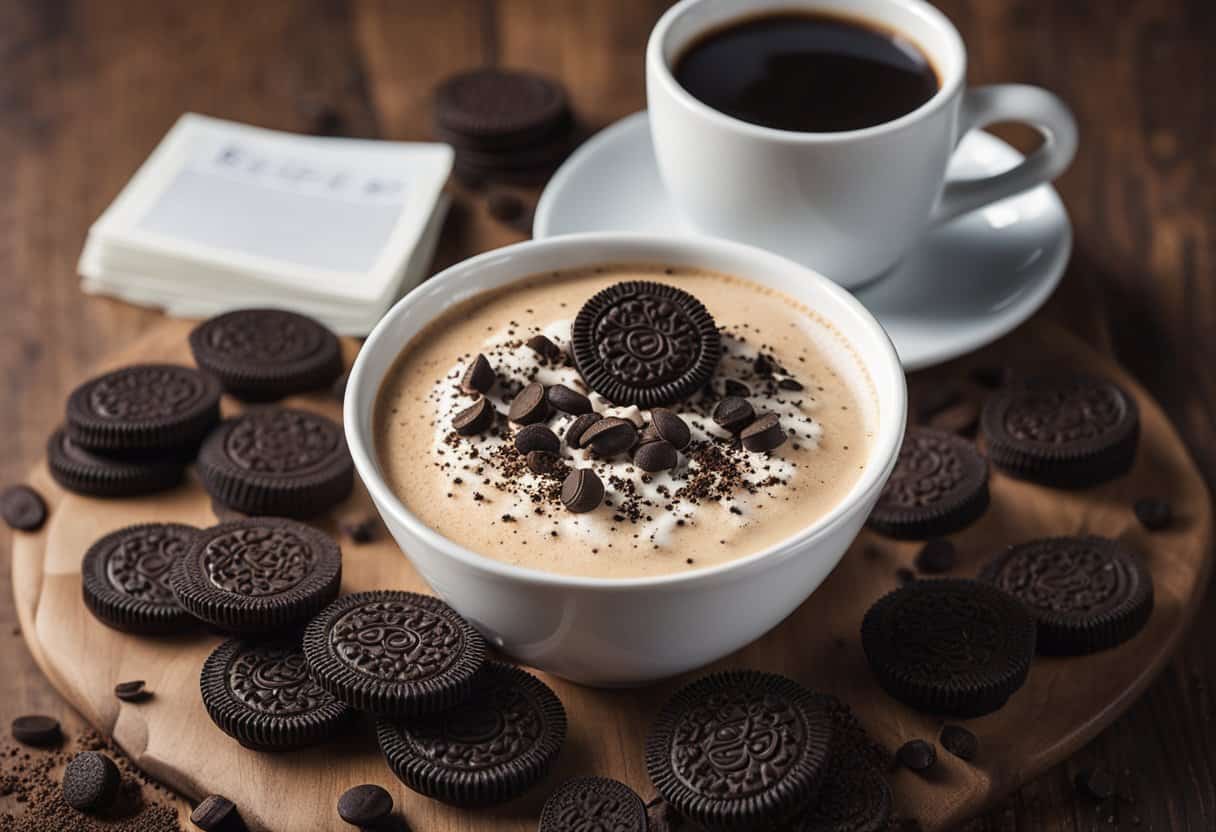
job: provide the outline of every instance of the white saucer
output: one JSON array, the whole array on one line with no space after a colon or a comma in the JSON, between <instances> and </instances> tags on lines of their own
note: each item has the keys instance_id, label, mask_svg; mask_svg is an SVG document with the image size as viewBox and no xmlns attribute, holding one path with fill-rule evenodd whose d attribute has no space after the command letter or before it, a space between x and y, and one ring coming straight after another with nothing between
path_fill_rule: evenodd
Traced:
<instances>
[{"instance_id":1,"label":"white saucer","mask_svg":"<svg viewBox=\"0 0 1216 832\"><path fill-rule=\"evenodd\" d=\"M931 232L892 272L856 293L887 330L906 369L913 370L944 362L996 340L1030 317L1049 297L1062 276L1069 257L1072 233L1068 216L1054 188L1045 185L960 218ZM616 230L676 234L697 234L674 212L660 180L651 143L646 112L636 113L601 131L581 146L551 178L536 207L533 236L538 239L574 232ZM1007 169L1023 158L1019 152L990 134L975 131L964 138L950 166L950 178L985 176Z\"/></svg>"}]
</instances>

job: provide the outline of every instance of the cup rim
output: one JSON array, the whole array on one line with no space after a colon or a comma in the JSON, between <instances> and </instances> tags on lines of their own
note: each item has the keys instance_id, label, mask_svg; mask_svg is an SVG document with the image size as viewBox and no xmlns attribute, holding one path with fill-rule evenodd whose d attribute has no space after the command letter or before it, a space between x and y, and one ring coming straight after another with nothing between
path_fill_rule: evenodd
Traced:
<instances>
[{"instance_id":1,"label":"cup rim","mask_svg":"<svg viewBox=\"0 0 1216 832\"><path fill-rule=\"evenodd\" d=\"M897 118L868 127L837 132L807 132L786 130L755 124L724 113L702 102L690 93L676 80L664 55L664 45L673 24L691 8L704 0L681 0L662 15L649 36L646 51L647 74L662 84L664 91L683 106L720 125L758 139L795 145L811 145L832 144L879 136L896 131L930 116L947 105L959 91L966 76L967 53L960 33L946 15L924 0L880 0L903 8L921 17L928 24L941 30L956 58L956 70L943 80L938 91L928 100L915 109ZM771 11L790 10L790 4L773 1ZM917 47L933 57L922 43L916 42ZM806 0L812 8L818 0Z\"/></svg>"},{"instance_id":2,"label":"cup rim","mask_svg":"<svg viewBox=\"0 0 1216 832\"><path fill-rule=\"evenodd\" d=\"M588 232L527 241L495 249L454 264L415 288L390 308L367 337L350 371L343 406L344 431L356 470L378 509L432 548L470 568L507 580L554 588L613 591L646 588L672 588L700 584L757 568L766 561L803 550L827 537L849 521L856 507L875 497L894 468L906 426L906 381L894 345L873 315L847 290L810 268L757 247L715 238L672 238L654 234L627 232ZM375 402L384 376L376 379L377 389L365 397L362 392L369 383L369 356L388 349L398 356L408 343L394 343L395 324L425 292L458 287L465 274L509 255L536 249L566 249L574 253L589 245L641 249L663 249L703 254L709 263L730 254L753 261L759 271L767 266L800 270L844 307L844 315L825 316L850 343L859 327L873 338L878 354L861 365L876 387L883 382L878 375L892 377L892 415L879 408L874 439L865 470L849 492L828 513L794 534L760 550L715 566L663 575L622 578L591 577L551 572L505 563L456 543L420 520L388 486L380 474L370 433L365 436L361 426L373 424ZM513 279L523 279L533 272L523 272ZM847 329L840 321L846 314L849 318Z\"/></svg>"}]
</instances>

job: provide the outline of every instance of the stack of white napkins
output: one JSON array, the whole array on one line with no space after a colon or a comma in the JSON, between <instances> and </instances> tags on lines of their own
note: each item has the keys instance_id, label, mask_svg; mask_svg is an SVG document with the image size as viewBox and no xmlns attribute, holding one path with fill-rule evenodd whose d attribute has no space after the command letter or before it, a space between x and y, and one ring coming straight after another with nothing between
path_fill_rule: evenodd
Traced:
<instances>
[{"instance_id":1,"label":"stack of white napkins","mask_svg":"<svg viewBox=\"0 0 1216 832\"><path fill-rule=\"evenodd\" d=\"M448 145L302 136L190 114L183 115L89 232L79 265L84 290L163 308L171 315L200 318L240 307L268 306L289 309L313 316L343 334L367 334L393 301L427 275L448 203L442 189L452 167L452 151Z\"/></svg>"}]
</instances>

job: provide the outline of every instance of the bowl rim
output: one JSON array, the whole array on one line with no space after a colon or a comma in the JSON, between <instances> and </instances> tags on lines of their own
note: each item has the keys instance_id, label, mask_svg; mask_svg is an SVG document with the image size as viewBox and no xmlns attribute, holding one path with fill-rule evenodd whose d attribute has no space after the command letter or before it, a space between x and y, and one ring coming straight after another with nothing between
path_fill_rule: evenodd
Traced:
<instances>
[{"instance_id":1,"label":"bowl rim","mask_svg":"<svg viewBox=\"0 0 1216 832\"><path fill-rule=\"evenodd\" d=\"M906 425L907 411L906 379L893 343L873 315L848 291L809 267L757 247L716 238L675 238L654 234L612 231L579 233L526 241L488 251L449 266L405 295L388 310L368 335L351 368L343 404L343 422L347 443L358 474L377 508L425 544L465 566L502 579L555 588L614 591L648 588L681 588L714 582L768 566L768 562L792 556L831 536L881 489L896 464ZM574 254L589 247L620 249L619 260L610 255L589 260L572 257L568 269L595 263L662 262L662 256L630 257L629 249L658 249L704 259L705 269L730 256L750 260L760 272L765 266L801 272L843 307L850 320L845 326L837 313L823 315L857 351L853 334L859 327L872 337L878 352L874 359L861 361L881 402L879 384L889 383L894 415L879 405L875 433L865 468L851 490L831 510L798 532L756 552L713 566L663 575L617 578L571 575L512 565L479 553L444 536L417 517L385 483L374 456L373 437L363 435L361 424L373 425L375 405L383 375L370 395L362 395L369 380L370 355L387 350L398 356L408 343L395 343L394 326L422 296L459 282L466 274L502 258L542 250L566 250ZM549 269L524 268L512 279L521 280ZM512 282L480 287L474 294Z\"/></svg>"}]
</instances>

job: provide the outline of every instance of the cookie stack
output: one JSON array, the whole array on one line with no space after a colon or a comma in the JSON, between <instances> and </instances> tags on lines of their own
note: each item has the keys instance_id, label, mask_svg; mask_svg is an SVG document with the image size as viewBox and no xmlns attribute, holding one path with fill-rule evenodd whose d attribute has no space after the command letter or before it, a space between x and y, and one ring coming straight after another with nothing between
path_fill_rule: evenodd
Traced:
<instances>
[{"instance_id":1,"label":"cookie stack","mask_svg":"<svg viewBox=\"0 0 1216 832\"><path fill-rule=\"evenodd\" d=\"M435 136L455 149L454 173L469 185L491 182L525 185L541 184L570 152L575 141L575 121L565 89L559 82L531 73L495 68L483 68L456 75L443 82L434 93Z\"/></svg>"}]
</instances>

